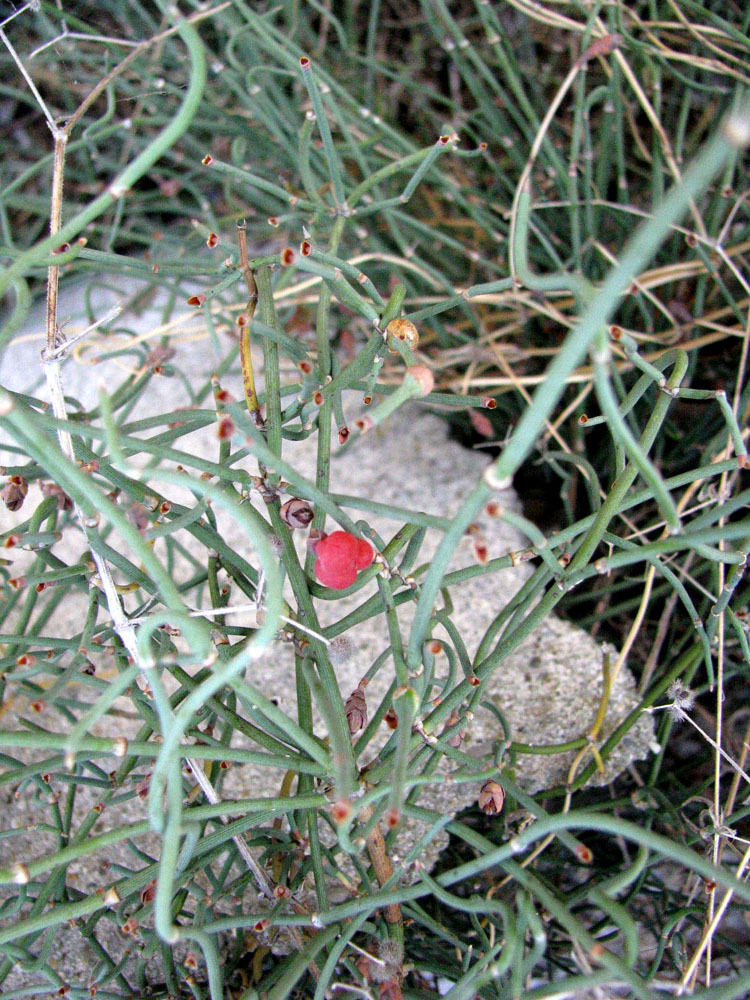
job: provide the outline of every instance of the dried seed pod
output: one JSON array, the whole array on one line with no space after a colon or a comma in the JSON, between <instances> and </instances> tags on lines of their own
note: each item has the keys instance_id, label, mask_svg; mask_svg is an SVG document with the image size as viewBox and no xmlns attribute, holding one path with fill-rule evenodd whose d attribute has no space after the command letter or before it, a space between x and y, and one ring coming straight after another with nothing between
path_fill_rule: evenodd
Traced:
<instances>
[{"instance_id":1,"label":"dried seed pod","mask_svg":"<svg viewBox=\"0 0 750 1000\"><path fill-rule=\"evenodd\" d=\"M488 815L496 815L501 812L504 803L505 793L501 786L493 779L486 780L480 790L478 800L479 807Z\"/></svg>"},{"instance_id":2,"label":"dried seed pod","mask_svg":"<svg viewBox=\"0 0 750 1000\"><path fill-rule=\"evenodd\" d=\"M306 501L293 497L282 505L280 509L280 514L282 519L290 528L307 528L313 519L314 515L314 510Z\"/></svg>"},{"instance_id":3,"label":"dried seed pod","mask_svg":"<svg viewBox=\"0 0 750 1000\"><path fill-rule=\"evenodd\" d=\"M419 341L419 334L415 325L410 321L404 318L397 318L390 321L386 328L386 339L390 353L398 353L398 349L395 345L400 342L413 351L417 348Z\"/></svg>"},{"instance_id":4,"label":"dried seed pod","mask_svg":"<svg viewBox=\"0 0 750 1000\"><path fill-rule=\"evenodd\" d=\"M11 475L3 487L1 495L4 503L8 510L14 512L21 508L28 492L28 483L25 478L19 475Z\"/></svg>"},{"instance_id":5,"label":"dried seed pod","mask_svg":"<svg viewBox=\"0 0 750 1000\"><path fill-rule=\"evenodd\" d=\"M345 706L345 710L349 728L349 733L354 736L367 725L368 716L363 684L361 684L354 690L346 701Z\"/></svg>"}]
</instances>

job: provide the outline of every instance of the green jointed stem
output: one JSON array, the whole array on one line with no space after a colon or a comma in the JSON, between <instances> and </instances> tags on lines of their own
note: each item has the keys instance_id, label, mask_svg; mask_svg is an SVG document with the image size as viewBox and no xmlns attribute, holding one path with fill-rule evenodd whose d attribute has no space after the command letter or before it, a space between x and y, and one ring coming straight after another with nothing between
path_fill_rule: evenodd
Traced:
<instances>
[{"instance_id":1,"label":"green jointed stem","mask_svg":"<svg viewBox=\"0 0 750 1000\"><path fill-rule=\"evenodd\" d=\"M671 228L687 210L690 200L699 194L733 154L738 146L750 140L750 109L731 118L706 146L683 175L683 183L672 188L655 215L639 228L627 244L617 265L613 267L586 307L577 326L570 333L549 366L545 380L536 391L530 405L523 413L507 445L487 476L469 494L456 516L452 528L444 537L423 582L408 647L407 661L411 669L416 669L420 660L420 650L440 585L455 547L481 507L491 497L493 485L508 482L531 450L546 421L562 395L568 377L581 361L597 334L605 325L616 308L619 298L669 234ZM528 237L528 218L523 219L519 210L515 252L524 255ZM519 208L529 195L522 191Z\"/></svg>"}]
</instances>

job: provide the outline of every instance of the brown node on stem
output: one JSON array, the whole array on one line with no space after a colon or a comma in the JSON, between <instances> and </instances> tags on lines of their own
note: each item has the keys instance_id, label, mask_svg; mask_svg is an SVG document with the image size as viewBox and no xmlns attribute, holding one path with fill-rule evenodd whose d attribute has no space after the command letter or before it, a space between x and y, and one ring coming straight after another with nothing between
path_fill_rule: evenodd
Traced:
<instances>
[{"instance_id":1,"label":"brown node on stem","mask_svg":"<svg viewBox=\"0 0 750 1000\"><path fill-rule=\"evenodd\" d=\"M213 249L218 245L219 241L219 236L214 232L210 232L207 238L206 243L209 248Z\"/></svg>"},{"instance_id":2,"label":"brown node on stem","mask_svg":"<svg viewBox=\"0 0 750 1000\"><path fill-rule=\"evenodd\" d=\"M296 254L292 247L287 247L282 250L280 256L280 261L282 266L291 266L294 262Z\"/></svg>"},{"instance_id":3,"label":"brown node on stem","mask_svg":"<svg viewBox=\"0 0 750 1000\"><path fill-rule=\"evenodd\" d=\"M300 252L302 256L307 257L311 255L313 251L313 246L311 242L304 240L300 245Z\"/></svg>"},{"instance_id":4,"label":"brown node on stem","mask_svg":"<svg viewBox=\"0 0 750 1000\"><path fill-rule=\"evenodd\" d=\"M483 396L481 402L483 407L489 409L495 409L497 406L497 400L490 396Z\"/></svg>"},{"instance_id":5,"label":"brown node on stem","mask_svg":"<svg viewBox=\"0 0 750 1000\"><path fill-rule=\"evenodd\" d=\"M235 431L235 425L231 418L225 415L218 421L217 434L219 440L227 440L231 438Z\"/></svg>"},{"instance_id":6,"label":"brown node on stem","mask_svg":"<svg viewBox=\"0 0 750 1000\"><path fill-rule=\"evenodd\" d=\"M589 419L587 415L588 414L582 413L578 419L578 424L583 425L587 424Z\"/></svg>"},{"instance_id":7,"label":"brown node on stem","mask_svg":"<svg viewBox=\"0 0 750 1000\"><path fill-rule=\"evenodd\" d=\"M200 307L205 303L206 299L206 295L201 293L190 296L187 300L187 304L191 306L196 306Z\"/></svg>"},{"instance_id":8,"label":"brown node on stem","mask_svg":"<svg viewBox=\"0 0 750 1000\"><path fill-rule=\"evenodd\" d=\"M213 156L208 152L201 161L203 165L208 166L212 165L215 162Z\"/></svg>"}]
</instances>

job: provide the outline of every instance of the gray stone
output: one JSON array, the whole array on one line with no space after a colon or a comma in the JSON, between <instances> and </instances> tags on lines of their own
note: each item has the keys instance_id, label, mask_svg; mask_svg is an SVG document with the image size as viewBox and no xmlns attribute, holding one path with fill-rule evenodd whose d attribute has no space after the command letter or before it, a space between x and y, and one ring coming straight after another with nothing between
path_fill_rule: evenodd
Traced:
<instances>
[{"instance_id":1,"label":"gray stone","mask_svg":"<svg viewBox=\"0 0 750 1000\"><path fill-rule=\"evenodd\" d=\"M581 629L552 615L498 666L489 680L483 697L503 712L515 740L536 745L559 744L588 734L601 702L604 655L614 664L617 652L596 642ZM335 455L331 467L331 491L375 499L383 503L450 517L481 475L489 460L448 440L445 422L422 407L409 406ZM532 573L531 563L519 561L515 566L454 586L452 619L472 657L487 627ZM378 615L350 630L351 655L336 667L341 693L345 699L389 641L384 615ZM252 682L296 719L293 650L288 642L276 642L252 668ZM0 841L0 865L19 858L37 857L54 847L34 830L31 791L10 800L4 823L28 829L28 833ZM522 754L516 758L514 778L529 793L565 784L574 753ZM417 803L449 816L476 801L479 784L451 782L455 763L443 757L434 783L421 789ZM194 380L203 380L218 360L205 335L199 332L194 313L185 325L174 324L175 362ZM604 775L594 773L593 783L609 782L631 762L647 756L654 736L650 716L643 715L606 761ZM103 376L110 392L120 374L121 360L89 368L71 360L64 368L65 391L90 406ZM222 788L224 797L276 796L283 776L278 770L233 765ZM494 714L481 706L465 721L464 750L488 765L503 734ZM4 353L0 381L18 390L32 385L39 341L24 340ZM529 542L500 518L482 514L477 523L491 558L524 550ZM638 703L631 674L623 664L613 686L599 745ZM60 974L69 981L83 982L91 960L71 939L66 926L58 932ZM186 400L178 380L153 380L140 411L177 407ZM87 595L81 594L65 601L46 630L69 636L79 631ZM97 733L132 736L140 724L125 699L118 699L114 715L96 726ZM364 590L335 602L317 602L322 626L331 625L377 590L374 581ZM284 442L284 457L300 474L314 478L314 438L304 442ZM146 814L144 804L137 798L106 811L95 828L95 833ZM365 690L371 716L393 681L393 665L389 659ZM425 827L409 819L401 826L391 855L396 863L405 857ZM211 427L180 442L180 448L210 457L218 454L215 430ZM72 525L54 551L68 562L86 551L82 534ZM102 884L102 856L83 861L74 874L86 888ZM227 515L217 512L225 539L252 560L247 539ZM387 540L400 526L399 520L350 511L355 519L363 517ZM450 569L476 564L472 537L459 544ZM441 830L418 860L424 867L432 866L448 838ZM407 640L415 603L409 600L397 609L402 639ZM416 564L430 562L440 538L438 532L429 530ZM378 753L392 733L384 724L363 757L363 764ZM21 699L15 709L45 725L60 724L50 709L39 718ZM82 787L78 800L76 820L96 803L96 792ZM441 652L436 659L436 680L447 677L447 657ZM240 397L242 393L237 371L222 383ZM23 516L0 512L0 529L5 530ZM518 501L510 488L501 494L502 504L518 510ZM13 575L19 575L29 554L14 553ZM98 674L107 675L106 656L92 656ZM354 395L345 399L347 414L360 404ZM173 500L185 496L170 485L163 490ZM158 838L151 836L143 842L157 855ZM289 942L280 934L274 946L283 951ZM283 374L286 381L296 380L297 372L291 367ZM435 637L448 642L446 631L437 627ZM189 343L182 340L188 322L192 325ZM116 863L119 849L109 852L106 860ZM418 877L411 868L405 868L403 878ZM33 486L29 506L40 499ZM301 553L305 534L297 532ZM81 354L89 360L95 355L89 349ZM325 735L319 718L316 731ZM99 337L94 352L106 339Z\"/></svg>"}]
</instances>

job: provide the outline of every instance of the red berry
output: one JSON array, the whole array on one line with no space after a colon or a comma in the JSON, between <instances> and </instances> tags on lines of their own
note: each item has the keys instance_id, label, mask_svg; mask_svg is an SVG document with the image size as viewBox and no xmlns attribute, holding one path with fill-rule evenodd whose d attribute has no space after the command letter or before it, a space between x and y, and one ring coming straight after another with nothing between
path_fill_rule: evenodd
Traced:
<instances>
[{"instance_id":1,"label":"red berry","mask_svg":"<svg viewBox=\"0 0 750 1000\"><path fill-rule=\"evenodd\" d=\"M316 544L315 549L316 560L314 571L317 578L326 586L336 589L345 589L355 582L358 571L366 568L372 563L374 556L373 548L366 541L357 538L348 532L339 530L327 535Z\"/></svg>"}]
</instances>

